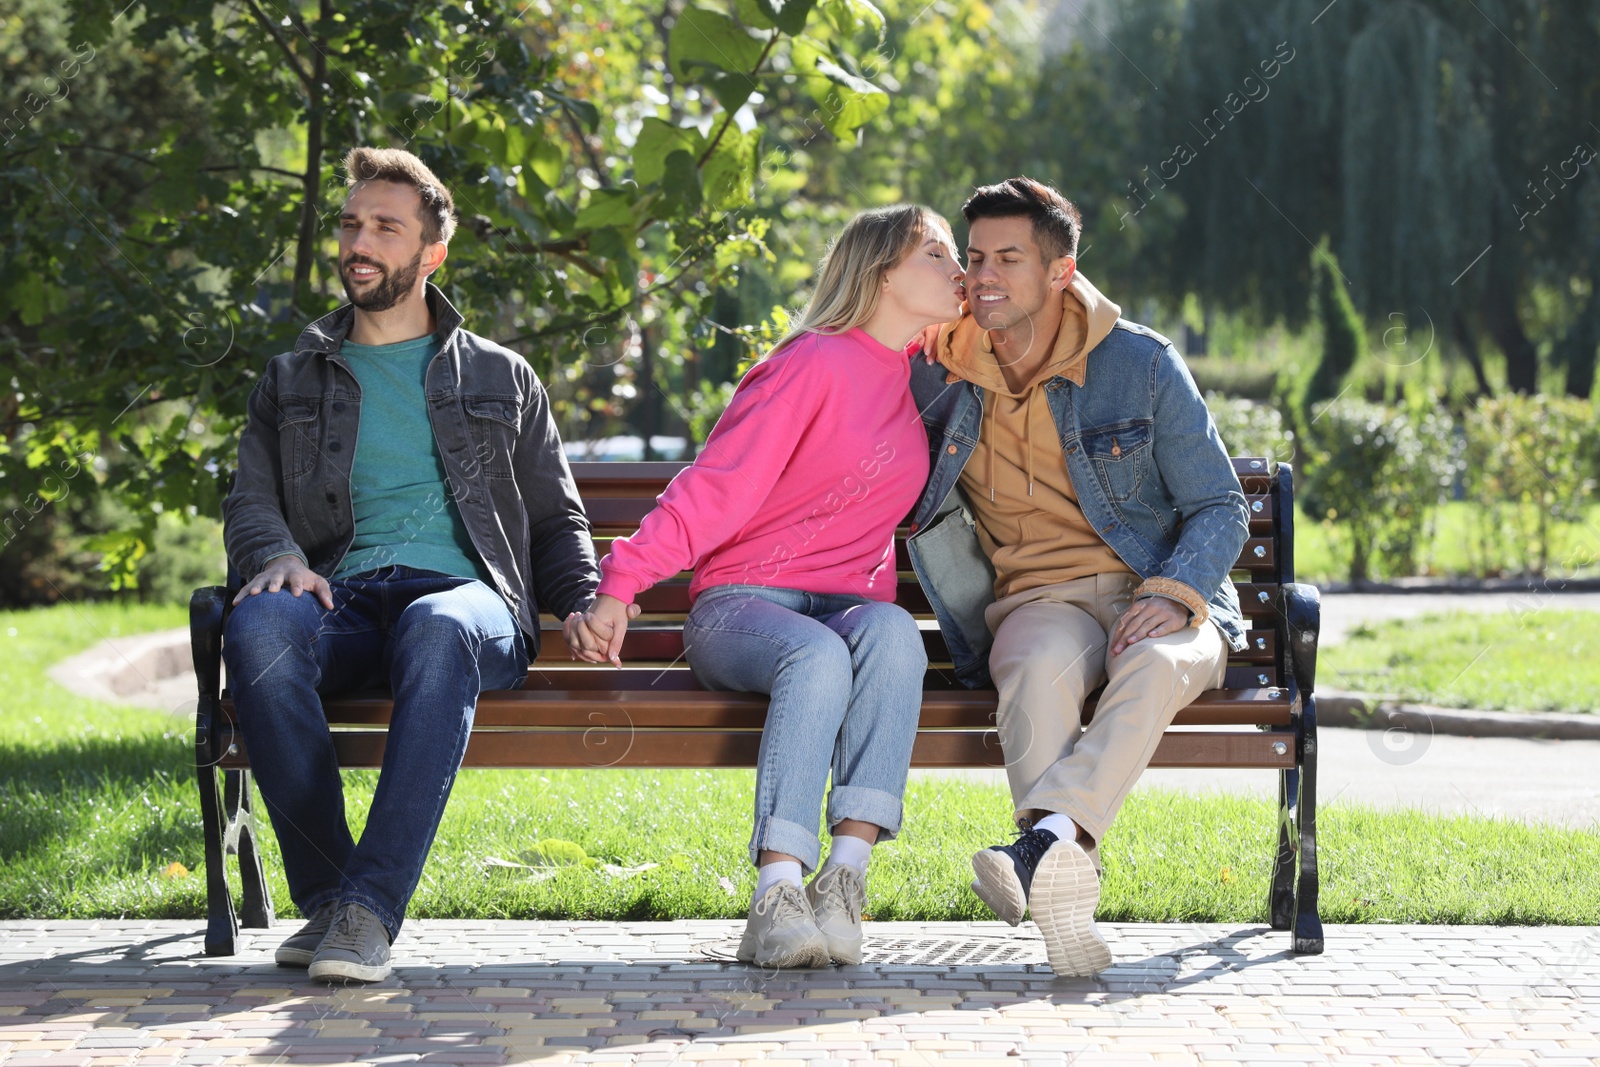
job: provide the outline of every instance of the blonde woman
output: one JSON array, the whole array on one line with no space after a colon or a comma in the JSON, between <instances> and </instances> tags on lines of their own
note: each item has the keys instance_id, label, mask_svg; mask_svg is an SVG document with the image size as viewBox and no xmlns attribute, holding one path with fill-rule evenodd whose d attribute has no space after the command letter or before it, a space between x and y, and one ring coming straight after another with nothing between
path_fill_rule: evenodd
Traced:
<instances>
[{"instance_id":1,"label":"blonde woman","mask_svg":"<svg viewBox=\"0 0 1600 1067\"><path fill-rule=\"evenodd\" d=\"M915 620L895 603L894 529L914 504L928 476L928 442L909 390L908 344L927 326L959 317L962 273L947 222L925 207L903 206L863 212L848 223L823 260L814 295L794 330L747 373L696 461L673 480L634 536L617 541L602 563L603 579L590 611L568 618L567 637L576 656L617 663L630 605L641 591L686 568L694 567L684 653L698 681L709 689L757 692L771 695L758 761L750 856L759 874L738 958L769 968L860 962L864 879L873 844L897 834L927 659ZM827 863L802 891L801 878L819 867L818 813L831 769L826 816L832 840Z\"/></svg>"}]
</instances>

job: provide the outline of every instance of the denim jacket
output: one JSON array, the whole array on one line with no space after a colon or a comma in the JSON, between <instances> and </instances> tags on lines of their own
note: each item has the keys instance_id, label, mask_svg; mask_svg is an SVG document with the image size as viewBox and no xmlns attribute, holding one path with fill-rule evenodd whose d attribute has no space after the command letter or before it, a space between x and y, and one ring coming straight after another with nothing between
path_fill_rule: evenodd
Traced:
<instances>
[{"instance_id":1,"label":"denim jacket","mask_svg":"<svg viewBox=\"0 0 1600 1067\"><path fill-rule=\"evenodd\" d=\"M1169 340L1142 326L1119 319L1109 334L1089 353L1083 386L1057 375L1042 385L1083 515L1113 550L1153 588L1180 601L1199 595L1209 616L1234 651L1245 647L1244 622L1230 574L1249 532L1245 497L1228 455L1189 372ZM982 419L983 389L967 381L947 382L947 368L914 358L911 387L926 428L930 449L930 478L912 514L908 549L913 567L929 599L962 683L975 688L989 685L988 654L992 640L983 613L994 600L994 571L979 544L974 520L958 486L958 478L977 445Z\"/></svg>"},{"instance_id":2,"label":"denim jacket","mask_svg":"<svg viewBox=\"0 0 1600 1067\"><path fill-rule=\"evenodd\" d=\"M425 372L425 401L452 495L473 544L536 655L541 605L559 618L586 606L598 585L599 573L589 526L541 383L523 357L462 328L463 318L434 285L425 289L442 347ZM260 572L268 560L284 554L299 554L315 572L331 578L355 535L350 477L360 427L361 389L339 350L355 319L348 304L309 325L290 352L273 357L250 397L233 489L223 503L227 557L246 581Z\"/></svg>"}]
</instances>

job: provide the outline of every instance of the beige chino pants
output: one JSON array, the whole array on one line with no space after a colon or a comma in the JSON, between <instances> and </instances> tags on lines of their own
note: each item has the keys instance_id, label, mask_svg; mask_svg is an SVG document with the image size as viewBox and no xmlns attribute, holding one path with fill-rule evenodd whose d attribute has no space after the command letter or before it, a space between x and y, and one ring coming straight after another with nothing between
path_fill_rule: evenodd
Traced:
<instances>
[{"instance_id":1,"label":"beige chino pants","mask_svg":"<svg viewBox=\"0 0 1600 1067\"><path fill-rule=\"evenodd\" d=\"M987 609L986 621L995 638L990 655L991 673L999 694L997 724L1017 816L1034 809L1065 813L1099 844L1177 712L1205 690L1222 686L1226 664L1226 647L1218 629L1209 623L1133 643L1116 656L1110 654L1108 638L1118 619L1130 606L1139 578L1131 574L1101 574L1028 590L999 600ZM1079 729L1085 696L1102 684L1106 685L1089 728Z\"/></svg>"}]
</instances>

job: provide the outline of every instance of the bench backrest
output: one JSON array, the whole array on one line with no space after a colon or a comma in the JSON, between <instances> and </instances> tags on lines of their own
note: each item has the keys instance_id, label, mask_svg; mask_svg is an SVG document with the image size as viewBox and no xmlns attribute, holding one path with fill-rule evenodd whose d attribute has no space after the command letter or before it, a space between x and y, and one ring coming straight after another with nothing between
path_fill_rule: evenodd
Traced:
<instances>
[{"instance_id":1,"label":"bench backrest","mask_svg":"<svg viewBox=\"0 0 1600 1067\"><path fill-rule=\"evenodd\" d=\"M1293 581L1292 474L1288 465L1255 458L1234 458L1233 463L1245 492L1251 528L1233 575L1245 617L1251 628L1247 649L1231 655L1225 689L1273 688L1283 683L1282 655L1287 646L1278 592L1280 585ZM571 466L592 527L597 551L602 558L615 538L633 533L669 481L688 464L660 462L630 463L579 462ZM622 655L624 662L634 666L682 664L682 623L690 607L687 572L661 583L638 598L644 614L629 630ZM906 529L902 527L896 535L896 557L899 574L897 602L921 620L933 619L928 601L910 566L905 547ZM931 665L929 688L955 684L943 639L936 627L923 627ZM539 658L543 663L571 665L556 622L544 619L546 631Z\"/></svg>"}]
</instances>

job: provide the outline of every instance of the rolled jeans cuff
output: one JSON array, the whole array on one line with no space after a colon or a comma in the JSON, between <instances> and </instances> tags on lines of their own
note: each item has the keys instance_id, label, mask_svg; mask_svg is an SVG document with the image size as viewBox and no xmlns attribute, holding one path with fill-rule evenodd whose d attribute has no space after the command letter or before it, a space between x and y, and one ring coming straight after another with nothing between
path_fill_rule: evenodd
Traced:
<instances>
[{"instance_id":1,"label":"rolled jeans cuff","mask_svg":"<svg viewBox=\"0 0 1600 1067\"><path fill-rule=\"evenodd\" d=\"M820 860L821 846L815 829L810 829L774 816L758 817L751 839L749 849L752 865L759 866L759 855L763 850L797 856L806 874L815 870Z\"/></svg>"},{"instance_id":2,"label":"rolled jeans cuff","mask_svg":"<svg viewBox=\"0 0 1600 1067\"><path fill-rule=\"evenodd\" d=\"M849 819L870 823L880 827L879 842L891 840L897 836L903 820L903 805L900 798L881 790L865 787L835 785L830 792L827 805L827 823L830 830L842 820Z\"/></svg>"}]
</instances>

